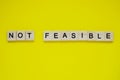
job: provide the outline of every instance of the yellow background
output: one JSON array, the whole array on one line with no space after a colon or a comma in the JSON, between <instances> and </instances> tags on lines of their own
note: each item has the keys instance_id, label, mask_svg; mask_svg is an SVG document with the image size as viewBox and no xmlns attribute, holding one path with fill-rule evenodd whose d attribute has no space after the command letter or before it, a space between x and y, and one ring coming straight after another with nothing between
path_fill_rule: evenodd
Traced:
<instances>
[{"instance_id":1,"label":"yellow background","mask_svg":"<svg viewBox=\"0 0 120 80\"><path fill-rule=\"evenodd\" d=\"M120 0L0 0L0 80L120 80ZM114 42L43 42L43 32L46 30L70 30L105 31L110 31L114 32ZM6 34L10 30L35 30L35 42L8 42Z\"/></svg>"}]
</instances>

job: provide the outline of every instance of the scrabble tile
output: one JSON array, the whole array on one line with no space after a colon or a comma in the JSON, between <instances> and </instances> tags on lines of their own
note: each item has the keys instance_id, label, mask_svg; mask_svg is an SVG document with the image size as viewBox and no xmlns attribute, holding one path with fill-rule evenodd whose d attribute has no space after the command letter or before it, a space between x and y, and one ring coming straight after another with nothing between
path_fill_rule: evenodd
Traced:
<instances>
[{"instance_id":1,"label":"scrabble tile","mask_svg":"<svg viewBox=\"0 0 120 80\"><path fill-rule=\"evenodd\" d=\"M20 41L25 41L25 31L17 31L17 35L16 33L17 37L17 40Z\"/></svg>"},{"instance_id":2,"label":"scrabble tile","mask_svg":"<svg viewBox=\"0 0 120 80\"><path fill-rule=\"evenodd\" d=\"M105 32L96 32L97 38L96 36L96 41L105 41Z\"/></svg>"},{"instance_id":3,"label":"scrabble tile","mask_svg":"<svg viewBox=\"0 0 120 80\"><path fill-rule=\"evenodd\" d=\"M70 36L70 32L68 31L61 31L60 34L60 40L65 41L67 41L71 39Z\"/></svg>"},{"instance_id":4,"label":"scrabble tile","mask_svg":"<svg viewBox=\"0 0 120 80\"><path fill-rule=\"evenodd\" d=\"M8 41L16 41L16 31L9 31L7 34Z\"/></svg>"},{"instance_id":5,"label":"scrabble tile","mask_svg":"<svg viewBox=\"0 0 120 80\"><path fill-rule=\"evenodd\" d=\"M70 33L69 31L70 37L70 39L68 40L73 41L78 41L79 39L78 31L71 31Z\"/></svg>"},{"instance_id":6,"label":"scrabble tile","mask_svg":"<svg viewBox=\"0 0 120 80\"><path fill-rule=\"evenodd\" d=\"M52 32L46 31L44 33L44 39L45 41L49 41L52 40Z\"/></svg>"},{"instance_id":7,"label":"scrabble tile","mask_svg":"<svg viewBox=\"0 0 120 80\"><path fill-rule=\"evenodd\" d=\"M26 31L25 34L25 40L32 41L34 40L34 31Z\"/></svg>"},{"instance_id":8,"label":"scrabble tile","mask_svg":"<svg viewBox=\"0 0 120 80\"><path fill-rule=\"evenodd\" d=\"M114 38L112 37L114 37L112 32L105 32L105 41L113 41Z\"/></svg>"},{"instance_id":9,"label":"scrabble tile","mask_svg":"<svg viewBox=\"0 0 120 80\"><path fill-rule=\"evenodd\" d=\"M95 32L87 32L88 37L88 41L96 41L97 36Z\"/></svg>"},{"instance_id":10,"label":"scrabble tile","mask_svg":"<svg viewBox=\"0 0 120 80\"><path fill-rule=\"evenodd\" d=\"M79 31L78 34L78 40L81 41L87 41L88 39L88 35L87 31Z\"/></svg>"}]
</instances>

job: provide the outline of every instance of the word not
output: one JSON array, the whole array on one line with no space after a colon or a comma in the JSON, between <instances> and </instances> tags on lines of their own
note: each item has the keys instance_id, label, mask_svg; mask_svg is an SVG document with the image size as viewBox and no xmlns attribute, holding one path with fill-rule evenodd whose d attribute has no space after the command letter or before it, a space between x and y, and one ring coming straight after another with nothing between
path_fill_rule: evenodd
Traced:
<instances>
[{"instance_id":1,"label":"word not","mask_svg":"<svg viewBox=\"0 0 120 80\"><path fill-rule=\"evenodd\" d=\"M29 41L33 41L34 39L34 32L32 31L9 31L7 35L8 37L8 41L27 41L25 40Z\"/></svg>"},{"instance_id":2,"label":"word not","mask_svg":"<svg viewBox=\"0 0 120 80\"><path fill-rule=\"evenodd\" d=\"M44 34L44 41L113 41L113 33L111 32L95 32L81 31L45 31Z\"/></svg>"}]
</instances>

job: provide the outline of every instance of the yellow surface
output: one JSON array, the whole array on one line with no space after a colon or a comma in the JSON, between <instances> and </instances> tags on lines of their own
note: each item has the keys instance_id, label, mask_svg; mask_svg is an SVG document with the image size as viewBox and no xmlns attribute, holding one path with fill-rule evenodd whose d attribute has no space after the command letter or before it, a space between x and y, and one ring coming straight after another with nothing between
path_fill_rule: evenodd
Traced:
<instances>
[{"instance_id":1,"label":"yellow surface","mask_svg":"<svg viewBox=\"0 0 120 80\"><path fill-rule=\"evenodd\" d=\"M0 0L0 80L120 80L120 0ZM110 31L114 32L114 42L110 43L111 42L43 42L43 32L46 30L70 30L105 31ZM6 32L10 30L35 30L35 42L7 42Z\"/></svg>"}]
</instances>

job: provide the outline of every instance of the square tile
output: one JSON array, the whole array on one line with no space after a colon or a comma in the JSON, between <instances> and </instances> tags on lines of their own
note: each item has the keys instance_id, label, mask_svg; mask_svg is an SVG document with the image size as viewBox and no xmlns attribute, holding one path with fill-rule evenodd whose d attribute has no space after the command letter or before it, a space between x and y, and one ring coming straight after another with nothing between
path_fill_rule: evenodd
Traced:
<instances>
[{"instance_id":1,"label":"square tile","mask_svg":"<svg viewBox=\"0 0 120 80\"><path fill-rule=\"evenodd\" d=\"M114 37L113 34L114 36L113 32L105 32L105 41L113 41Z\"/></svg>"},{"instance_id":2,"label":"square tile","mask_svg":"<svg viewBox=\"0 0 120 80\"><path fill-rule=\"evenodd\" d=\"M96 41L97 36L96 33L97 32L87 32L88 37L88 41Z\"/></svg>"},{"instance_id":3,"label":"square tile","mask_svg":"<svg viewBox=\"0 0 120 80\"><path fill-rule=\"evenodd\" d=\"M88 35L87 31L79 31L78 34L78 40L81 41L87 41L88 39Z\"/></svg>"},{"instance_id":4,"label":"square tile","mask_svg":"<svg viewBox=\"0 0 120 80\"><path fill-rule=\"evenodd\" d=\"M26 31L25 34L25 40L32 41L34 40L34 31Z\"/></svg>"},{"instance_id":5,"label":"square tile","mask_svg":"<svg viewBox=\"0 0 120 80\"><path fill-rule=\"evenodd\" d=\"M16 41L16 31L10 31L7 33L7 37L8 41Z\"/></svg>"},{"instance_id":6,"label":"square tile","mask_svg":"<svg viewBox=\"0 0 120 80\"><path fill-rule=\"evenodd\" d=\"M96 41L105 41L105 32L96 32L97 38L96 36Z\"/></svg>"},{"instance_id":7,"label":"square tile","mask_svg":"<svg viewBox=\"0 0 120 80\"><path fill-rule=\"evenodd\" d=\"M17 35L16 33L17 37L17 40L20 41L25 41L25 31L17 31Z\"/></svg>"}]
</instances>

